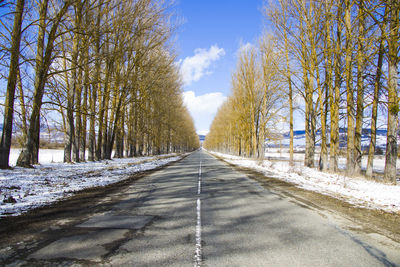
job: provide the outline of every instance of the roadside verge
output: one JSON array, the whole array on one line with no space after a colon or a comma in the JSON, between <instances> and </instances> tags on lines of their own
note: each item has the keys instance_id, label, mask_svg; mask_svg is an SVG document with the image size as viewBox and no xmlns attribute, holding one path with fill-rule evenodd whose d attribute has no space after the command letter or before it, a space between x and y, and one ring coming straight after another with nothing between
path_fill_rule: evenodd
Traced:
<instances>
[{"instance_id":1,"label":"roadside verge","mask_svg":"<svg viewBox=\"0 0 400 267\"><path fill-rule=\"evenodd\" d=\"M72 196L78 192L89 188L102 187L127 179L133 175L142 172L159 168L168 164L180 160L188 154L171 154L148 157L128 158L70 164L58 163L53 163L38 165L33 169L19 168L17 167L10 170L0 170L0 191L2 198L0 201L0 217L16 216L35 208L41 207Z\"/></svg>"},{"instance_id":2,"label":"roadside verge","mask_svg":"<svg viewBox=\"0 0 400 267\"><path fill-rule=\"evenodd\" d=\"M240 162L228 159L221 154L208 152L212 155L223 161L236 170L246 174L250 178L255 180L268 190L284 198L288 198L293 202L306 208L314 210L322 216L336 221L345 229L369 235L374 235L376 241L376 234L382 235L380 242L400 249L400 213L392 211L391 212L380 209L362 206L349 202L344 199L339 198L304 188L302 188L297 184L289 182L267 174L263 171L257 168L253 168L251 164L239 164ZM252 161L254 165L258 165L256 161Z\"/></svg>"}]
</instances>

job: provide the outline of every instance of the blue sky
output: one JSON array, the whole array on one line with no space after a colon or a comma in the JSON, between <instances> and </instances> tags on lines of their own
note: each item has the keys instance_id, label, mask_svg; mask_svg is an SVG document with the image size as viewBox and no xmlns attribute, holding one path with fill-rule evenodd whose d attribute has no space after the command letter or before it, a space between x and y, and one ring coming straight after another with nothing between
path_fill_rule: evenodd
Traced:
<instances>
[{"instance_id":1,"label":"blue sky","mask_svg":"<svg viewBox=\"0 0 400 267\"><path fill-rule=\"evenodd\" d=\"M206 134L218 108L230 93L230 86L231 72L235 69L236 61L236 54L241 45L249 43L255 43L263 30L265 21L262 12L263 0L189 0L177 0L177 11L184 21L178 31L177 48L184 84L184 99L194 119L197 132L201 134Z\"/></svg>"}]
</instances>

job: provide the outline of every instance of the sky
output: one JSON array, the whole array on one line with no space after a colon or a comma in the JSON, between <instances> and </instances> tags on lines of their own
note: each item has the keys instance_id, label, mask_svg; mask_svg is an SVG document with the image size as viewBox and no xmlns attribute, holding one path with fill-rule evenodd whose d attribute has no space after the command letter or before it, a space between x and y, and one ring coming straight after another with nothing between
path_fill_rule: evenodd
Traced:
<instances>
[{"instance_id":1,"label":"sky","mask_svg":"<svg viewBox=\"0 0 400 267\"><path fill-rule=\"evenodd\" d=\"M265 19L262 13L263 0L178 0L176 8L178 13L184 21L178 30L177 47L178 59L184 84L184 101L194 120L197 133L202 134L207 134L211 123L219 107L230 93L231 72L235 69L237 52L241 46L256 43L264 28Z\"/></svg>"}]
</instances>

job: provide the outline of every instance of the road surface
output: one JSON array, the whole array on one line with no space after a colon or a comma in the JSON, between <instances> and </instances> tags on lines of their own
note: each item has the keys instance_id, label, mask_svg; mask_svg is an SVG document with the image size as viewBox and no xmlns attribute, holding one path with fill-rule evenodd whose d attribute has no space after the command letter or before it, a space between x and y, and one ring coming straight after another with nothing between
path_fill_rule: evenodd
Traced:
<instances>
[{"instance_id":1,"label":"road surface","mask_svg":"<svg viewBox=\"0 0 400 267\"><path fill-rule=\"evenodd\" d=\"M49 233L48 238L26 246L27 253L7 258L3 257L8 265L52 265L75 266L85 265L122 266L396 266L396 262L392 262L385 253L371 245L365 243L314 211L296 204L272 192L203 151L196 151L181 161L141 179L113 195L105 198L96 205L104 206L101 212L87 211L88 215L72 224L57 221L50 228L42 230ZM7 254L7 249L2 249L0 253Z\"/></svg>"}]
</instances>

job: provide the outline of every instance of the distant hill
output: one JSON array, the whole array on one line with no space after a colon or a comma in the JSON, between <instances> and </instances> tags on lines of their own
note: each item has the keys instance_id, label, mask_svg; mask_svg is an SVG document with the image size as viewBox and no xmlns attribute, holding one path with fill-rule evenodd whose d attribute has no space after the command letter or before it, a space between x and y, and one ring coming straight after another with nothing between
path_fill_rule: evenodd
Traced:
<instances>
[{"instance_id":1,"label":"distant hill","mask_svg":"<svg viewBox=\"0 0 400 267\"><path fill-rule=\"evenodd\" d=\"M46 131L48 131L49 126L43 123L40 126L40 130L41 132ZM18 125L14 123L13 126L13 132L19 133L21 130L18 126ZM4 130L3 129L3 123L0 123L0 131ZM52 130L55 129L55 126L50 126L50 127Z\"/></svg>"},{"instance_id":2,"label":"distant hill","mask_svg":"<svg viewBox=\"0 0 400 267\"><path fill-rule=\"evenodd\" d=\"M206 137L205 135L198 135L199 137L200 142L204 142Z\"/></svg>"},{"instance_id":3,"label":"distant hill","mask_svg":"<svg viewBox=\"0 0 400 267\"><path fill-rule=\"evenodd\" d=\"M45 124L41 124L40 127L40 137L41 141L46 141L46 142L62 144L64 141L64 133L56 128L56 127L51 125L49 126ZM14 124L13 127L13 138L22 135L22 131L21 130L18 126ZM0 124L0 130L1 132L3 128L3 124Z\"/></svg>"},{"instance_id":4,"label":"distant hill","mask_svg":"<svg viewBox=\"0 0 400 267\"><path fill-rule=\"evenodd\" d=\"M266 145L269 147L277 147L281 146L285 147L289 147L290 138L290 134L291 133L287 132L276 136L273 140L266 140ZM305 146L305 130L294 130L294 146L300 148ZM376 146L383 149L386 147L386 139L387 129L377 129L377 135ZM371 128L365 128L362 132L361 143L363 148L367 148L370 144L370 140ZM346 147L347 133L347 128L341 128L339 131L339 137L340 147ZM320 131L317 131L316 141L318 146L320 145L321 137ZM328 133L327 139L328 145L330 142L330 134Z\"/></svg>"}]
</instances>

